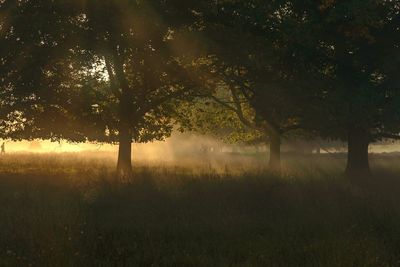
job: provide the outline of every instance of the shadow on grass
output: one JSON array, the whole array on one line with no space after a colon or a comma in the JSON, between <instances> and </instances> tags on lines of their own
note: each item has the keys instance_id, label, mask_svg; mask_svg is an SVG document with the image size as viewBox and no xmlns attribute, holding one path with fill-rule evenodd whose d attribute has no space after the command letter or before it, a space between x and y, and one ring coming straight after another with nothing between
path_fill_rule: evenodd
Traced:
<instances>
[{"instance_id":1,"label":"shadow on grass","mask_svg":"<svg viewBox=\"0 0 400 267\"><path fill-rule=\"evenodd\" d=\"M84 171L76 173L82 179L71 179L64 174L42 174L30 175L18 173L0 176L0 266L106 266L396 266L400 257L400 205L400 181L391 173L379 172L361 183L353 184L342 176L330 173L315 171L299 176L291 174L275 177L265 173L247 174L236 176L210 174L206 175L174 174L177 170L159 171L143 168L136 175L132 184L118 184L111 173L102 175Z\"/></svg>"}]
</instances>

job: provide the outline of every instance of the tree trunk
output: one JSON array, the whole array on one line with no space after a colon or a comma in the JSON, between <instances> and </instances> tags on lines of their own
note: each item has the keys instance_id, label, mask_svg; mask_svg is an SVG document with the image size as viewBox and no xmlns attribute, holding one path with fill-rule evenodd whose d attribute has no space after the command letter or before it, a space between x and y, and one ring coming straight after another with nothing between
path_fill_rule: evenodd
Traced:
<instances>
[{"instance_id":1,"label":"tree trunk","mask_svg":"<svg viewBox=\"0 0 400 267\"><path fill-rule=\"evenodd\" d=\"M276 172L280 172L281 170L281 138L279 134L280 133L272 133L270 136L270 145L269 143L270 148L270 152L269 167L271 171Z\"/></svg>"},{"instance_id":2,"label":"tree trunk","mask_svg":"<svg viewBox=\"0 0 400 267\"><path fill-rule=\"evenodd\" d=\"M120 56L118 54L117 48L115 48L113 56L114 68L117 80L121 90L121 94L119 96L119 120L120 118L119 127L119 147L117 167L117 171L120 177L127 180L131 179L132 173L131 153L132 135L132 110L133 96L124 72L123 62L120 60Z\"/></svg>"},{"instance_id":3,"label":"tree trunk","mask_svg":"<svg viewBox=\"0 0 400 267\"><path fill-rule=\"evenodd\" d=\"M370 140L368 131L362 128L358 127L352 127L348 132L348 154L347 161L346 174L352 177L369 175L370 171L368 155L368 149Z\"/></svg>"},{"instance_id":4,"label":"tree trunk","mask_svg":"<svg viewBox=\"0 0 400 267\"><path fill-rule=\"evenodd\" d=\"M119 149L118 154L117 171L120 177L129 179L132 175L131 151L132 136L132 132L129 126L129 125L124 124L120 126L119 139Z\"/></svg>"}]
</instances>

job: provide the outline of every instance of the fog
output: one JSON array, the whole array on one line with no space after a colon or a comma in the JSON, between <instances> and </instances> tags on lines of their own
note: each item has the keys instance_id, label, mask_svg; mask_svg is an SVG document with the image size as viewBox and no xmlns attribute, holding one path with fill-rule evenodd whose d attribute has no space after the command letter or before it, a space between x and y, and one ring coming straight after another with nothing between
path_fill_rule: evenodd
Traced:
<instances>
[{"instance_id":1,"label":"fog","mask_svg":"<svg viewBox=\"0 0 400 267\"><path fill-rule=\"evenodd\" d=\"M234 154L265 154L268 150L266 145L228 144L223 142L213 137L187 133L187 134L175 133L165 140L139 144L135 143L132 146L132 153L134 158L143 161L159 161L168 162L181 161L191 157L201 157L226 156ZM72 143L65 140L58 142L53 142L48 140L20 141L2 140L5 144L6 153L47 153L88 152L115 155L118 150L118 145L99 143ZM338 142L323 142L296 140L284 140L281 151L289 153L316 153L316 146L320 147L320 154L329 153L346 152L346 144ZM371 144L369 150L372 153L385 153L400 152L400 142L383 142Z\"/></svg>"},{"instance_id":2,"label":"fog","mask_svg":"<svg viewBox=\"0 0 400 267\"><path fill-rule=\"evenodd\" d=\"M238 160L243 165L245 160L252 163L261 163L268 158L268 147L264 145L228 144L223 142L213 137L187 133L185 134L175 133L170 137L165 140L142 144L132 144L132 150L133 160L143 162L162 162L182 165L191 163L202 164L223 165L227 162ZM59 142L52 142L48 140L18 141L3 140L7 154L26 153L77 153L84 152L93 156L98 155L110 157L116 159L119 146L110 144L86 143L73 143L62 140ZM294 140L290 141L283 141L282 150L285 153L309 154L318 152L315 148L316 142L321 147L320 154L330 153L346 152L346 147L345 143L335 142L322 142ZM391 153L400 151L400 142L372 143L370 147L370 153ZM240 155L240 159L235 158Z\"/></svg>"}]
</instances>

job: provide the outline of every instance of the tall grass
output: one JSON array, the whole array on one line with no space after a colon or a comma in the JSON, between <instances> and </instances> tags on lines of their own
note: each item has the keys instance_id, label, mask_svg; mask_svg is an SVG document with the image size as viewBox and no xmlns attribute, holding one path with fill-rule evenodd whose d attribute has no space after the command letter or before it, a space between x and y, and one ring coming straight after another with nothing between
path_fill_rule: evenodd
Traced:
<instances>
[{"instance_id":1,"label":"tall grass","mask_svg":"<svg viewBox=\"0 0 400 267\"><path fill-rule=\"evenodd\" d=\"M355 184L341 175L344 163L343 156L329 156L291 157L286 160L284 174L280 177L269 174L262 166L263 160L234 159L206 162L196 159L191 163L135 163L135 180L128 184L121 184L115 178L113 170L115 162L109 158L78 154L41 155L18 154L2 156L0 162L0 266L398 266L400 261L400 181L397 177L400 173L395 155L374 155L371 161L376 175Z\"/></svg>"}]
</instances>

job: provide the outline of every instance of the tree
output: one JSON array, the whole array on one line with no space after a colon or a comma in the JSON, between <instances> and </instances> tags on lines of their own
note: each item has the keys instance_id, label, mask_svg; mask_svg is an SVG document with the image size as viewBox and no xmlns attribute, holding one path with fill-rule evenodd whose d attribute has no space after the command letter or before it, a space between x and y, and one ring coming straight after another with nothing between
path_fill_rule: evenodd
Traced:
<instances>
[{"instance_id":1,"label":"tree","mask_svg":"<svg viewBox=\"0 0 400 267\"><path fill-rule=\"evenodd\" d=\"M290 51L285 42L286 38L280 30L282 17L279 1L273 2L249 1L245 2L235 1L222 1L214 3L214 8L208 13L205 25L202 29L210 39L209 50L210 56L209 71L222 80L230 95L227 99L219 99L215 95L211 95L211 99L225 107L230 112L234 112L243 125L260 133L270 144L270 169L279 171L281 167L280 153L281 139L291 131L299 128L303 113L304 95L295 84L296 67L289 63ZM253 117L246 117L243 113L242 103L247 103L254 112Z\"/></svg>"},{"instance_id":2,"label":"tree","mask_svg":"<svg viewBox=\"0 0 400 267\"><path fill-rule=\"evenodd\" d=\"M287 131L299 127L312 133L320 135L325 138L348 140L348 164L346 170L348 174L362 174L369 173L368 155L368 144L384 137L399 138L399 113L396 107L399 102L399 79L394 70L399 68L399 1L393 1L301 1L295 1L253 2L223 1L215 5L218 14L211 12L207 30L209 36L214 42L212 53L216 58L213 71L219 73L225 82L244 95L255 110L258 125L264 126L271 139L271 152L279 163L279 149L281 136Z\"/></svg>"},{"instance_id":3,"label":"tree","mask_svg":"<svg viewBox=\"0 0 400 267\"><path fill-rule=\"evenodd\" d=\"M121 176L131 176L131 141L144 142L165 137L171 132L173 123L169 117L176 99L188 97L190 90L194 88L190 71L190 62L185 61L184 57L176 53L173 45L174 37L179 31L180 21L185 21L184 16L173 19L177 12L185 13L182 8L175 10L176 5L162 1L88 1L84 3L80 1L57 2L44 0L40 1L7 2L1 7L10 14L4 23L10 36L3 40L5 44L2 56L3 90L11 99L6 102L12 112L18 111L25 117L24 130L20 133L23 138L39 137L44 138L63 138L74 141L82 141L93 140L119 143L118 168ZM29 66L22 69L18 66L8 66L16 57L20 57L22 62ZM23 91L24 95L14 100L17 91ZM25 54L26 48L35 48L30 55Z\"/></svg>"},{"instance_id":4,"label":"tree","mask_svg":"<svg viewBox=\"0 0 400 267\"><path fill-rule=\"evenodd\" d=\"M86 6L83 24L87 29L87 46L82 48L95 57L103 59L109 79L109 85L118 104L117 125L108 127L111 132L118 132L119 151L118 160L118 170L124 175L131 175L131 145L132 139L139 142L162 138L170 133L172 129L172 121L167 117L173 106L170 101L189 96L189 91L195 88L188 64L184 59L181 54L177 55L173 49L174 36L180 29L177 25L177 18L168 21L174 11L169 2L159 1L129 1L107 2L92 1ZM177 51L183 54L184 51Z\"/></svg>"},{"instance_id":5,"label":"tree","mask_svg":"<svg viewBox=\"0 0 400 267\"><path fill-rule=\"evenodd\" d=\"M287 1L293 18L301 18L295 25L296 34L291 38L296 48L297 55L293 60L299 62L307 72L304 76L308 79L316 81L315 86L312 90L314 95L312 99L308 118L309 126L318 131L322 136L347 140L348 144L348 158L346 172L350 175L369 174L368 151L369 143L385 137L391 137L398 138L399 126L399 116L398 107L400 92L398 75L392 70L399 68L400 23L399 8L399 1L367 1L353 0L351 1Z\"/></svg>"}]
</instances>

